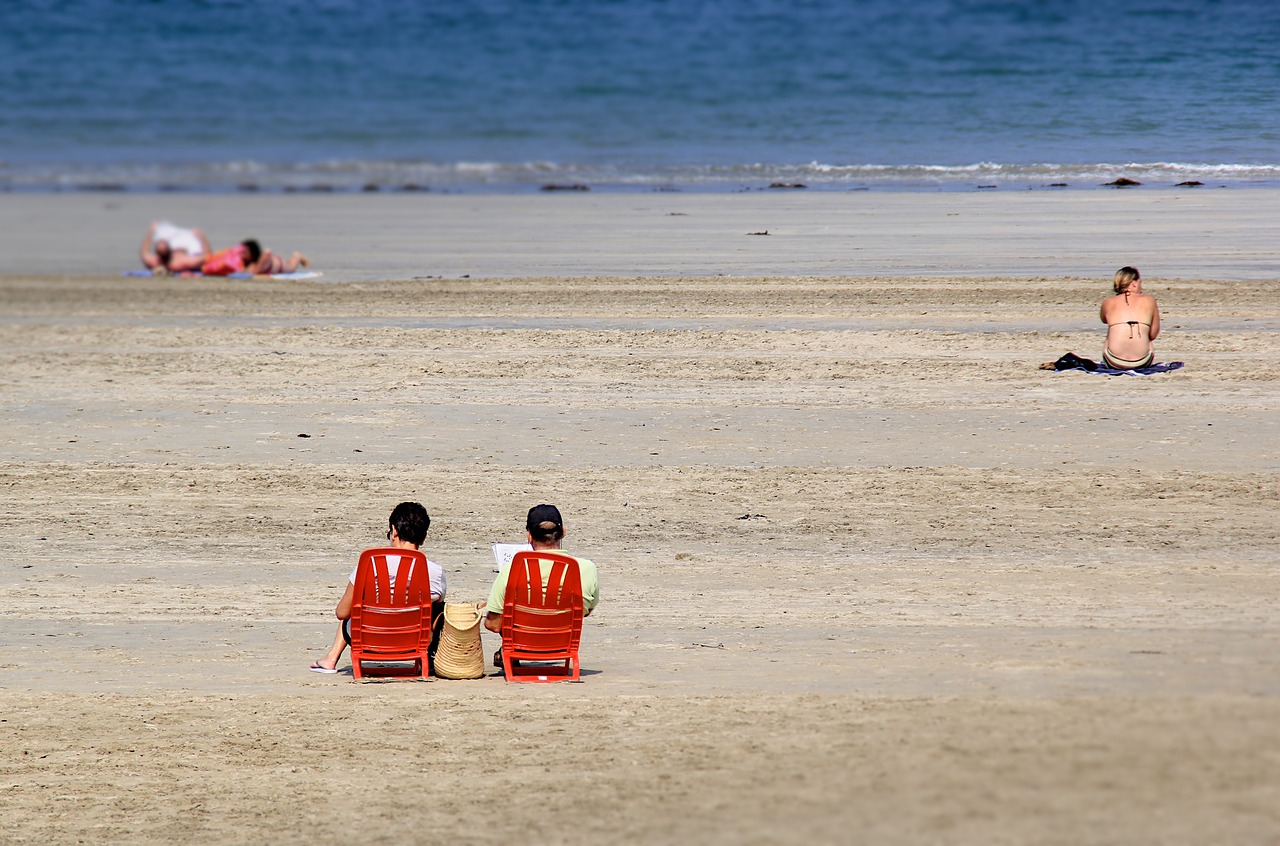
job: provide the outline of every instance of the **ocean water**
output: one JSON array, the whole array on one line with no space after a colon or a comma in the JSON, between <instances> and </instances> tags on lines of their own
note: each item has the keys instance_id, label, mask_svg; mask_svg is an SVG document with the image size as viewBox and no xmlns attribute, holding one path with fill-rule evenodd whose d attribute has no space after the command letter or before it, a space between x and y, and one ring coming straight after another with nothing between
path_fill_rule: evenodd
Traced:
<instances>
[{"instance_id":1,"label":"ocean water","mask_svg":"<svg viewBox=\"0 0 1280 846\"><path fill-rule=\"evenodd\" d=\"M1273 0L621 0L467 0L453 3L401 0L8 0L0 5L0 190L369 190L532 191L550 185L619 190L740 190L799 183L815 189L1093 188L1120 177L1138 180L1143 191L1195 180L1207 186L1280 186L1280 3Z\"/></svg>"}]
</instances>

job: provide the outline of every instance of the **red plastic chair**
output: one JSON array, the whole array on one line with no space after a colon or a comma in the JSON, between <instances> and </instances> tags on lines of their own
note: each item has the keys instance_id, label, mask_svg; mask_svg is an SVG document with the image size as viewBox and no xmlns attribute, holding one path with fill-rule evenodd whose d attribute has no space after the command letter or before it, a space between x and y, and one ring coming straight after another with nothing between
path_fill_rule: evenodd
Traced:
<instances>
[{"instance_id":1,"label":"red plastic chair","mask_svg":"<svg viewBox=\"0 0 1280 846\"><path fill-rule=\"evenodd\" d=\"M520 551L512 560L504 601L502 623L502 656L506 680L542 682L580 679L579 649L584 612L579 568L576 560L566 554L544 551ZM517 666L517 662L563 662L562 666Z\"/></svg>"},{"instance_id":2,"label":"red plastic chair","mask_svg":"<svg viewBox=\"0 0 1280 846\"><path fill-rule=\"evenodd\" d=\"M392 548L373 548L362 551L357 567L350 627L353 677L361 680L365 675L381 677L424 677L429 667L428 652L432 638L430 581L426 556L421 551ZM393 584L387 558L392 556L400 557ZM377 666L364 667L366 661Z\"/></svg>"}]
</instances>

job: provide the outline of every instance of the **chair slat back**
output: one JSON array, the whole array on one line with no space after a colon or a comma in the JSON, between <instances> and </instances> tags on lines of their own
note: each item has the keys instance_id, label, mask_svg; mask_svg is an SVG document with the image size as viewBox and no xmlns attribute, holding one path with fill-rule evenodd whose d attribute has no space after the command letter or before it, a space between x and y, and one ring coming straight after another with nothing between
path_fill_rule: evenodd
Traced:
<instances>
[{"instance_id":1,"label":"chair slat back","mask_svg":"<svg viewBox=\"0 0 1280 846\"><path fill-rule=\"evenodd\" d=\"M572 657L575 661L580 642L583 614L583 603L579 568L576 560L566 554L543 551L521 551L513 558L509 574L503 612L503 641L528 660L556 660Z\"/></svg>"},{"instance_id":2,"label":"chair slat back","mask_svg":"<svg viewBox=\"0 0 1280 846\"><path fill-rule=\"evenodd\" d=\"M431 605L429 572L425 555L420 551L389 547L364 550L357 566L351 622L353 668L359 668L359 660L421 660L429 648L431 637L430 614ZM394 579L391 574L392 558L398 558Z\"/></svg>"},{"instance_id":3,"label":"chair slat back","mask_svg":"<svg viewBox=\"0 0 1280 846\"><path fill-rule=\"evenodd\" d=\"M408 550L391 547L369 549L362 552L358 567L354 593L358 604L382 607L398 607L422 604L424 590L429 596L429 578L425 554L418 550ZM394 579L391 574L390 558L398 558Z\"/></svg>"}]
</instances>

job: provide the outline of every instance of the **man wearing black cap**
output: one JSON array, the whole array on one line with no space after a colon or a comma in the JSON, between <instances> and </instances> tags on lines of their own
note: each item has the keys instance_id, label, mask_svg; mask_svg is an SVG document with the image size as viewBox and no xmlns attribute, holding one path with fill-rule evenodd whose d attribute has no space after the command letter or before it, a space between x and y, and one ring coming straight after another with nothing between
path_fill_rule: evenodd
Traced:
<instances>
[{"instance_id":1,"label":"man wearing black cap","mask_svg":"<svg viewBox=\"0 0 1280 846\"><path fill-rule=\"evenodd\" d=\"M529 543L534 551L553 551L562 553L561 543L566 534L560 512L555 505L539 504L529 510L526 523ZM510 563L501 569L493 584L486 608L485 627L492 632L501 634L503 610L510 568ZM599 592L597 568L590 560L576 556L571 556L578 562L582 592L584 617L589 615L599 600ZM495 656L495 666L501 667L501 648Z\"/></svg>"}]
</instances>

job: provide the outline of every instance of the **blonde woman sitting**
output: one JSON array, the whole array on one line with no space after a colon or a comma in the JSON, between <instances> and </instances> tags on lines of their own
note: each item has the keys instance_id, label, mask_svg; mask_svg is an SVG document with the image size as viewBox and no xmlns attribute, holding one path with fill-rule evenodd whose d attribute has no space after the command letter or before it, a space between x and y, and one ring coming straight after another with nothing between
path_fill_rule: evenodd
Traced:
<instances>
[{"instance_id":1,"label":"blonde woman sitting","mask_svg":"<svg viewBox=\"0 0 1280 846\"><path fill-rule=\"evenodd\" d=\"M1107 335L1103 350L1103 361L1108 367L1118 370L1134 370L1149 366L1154 360L1153 342L1160 333L1160 316L1155 297L1142 293L1142 282L1138 269L1127 266L1117 271L1114 278L1114 295L1102 301L1099 318L1107 327Z\"/></svg>"}]
</instances>

